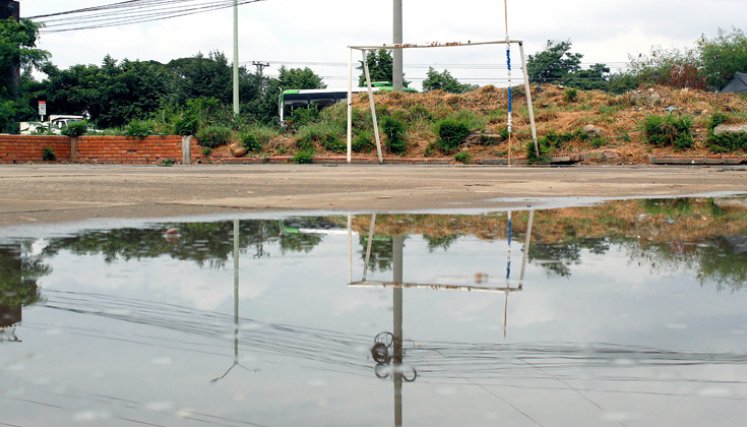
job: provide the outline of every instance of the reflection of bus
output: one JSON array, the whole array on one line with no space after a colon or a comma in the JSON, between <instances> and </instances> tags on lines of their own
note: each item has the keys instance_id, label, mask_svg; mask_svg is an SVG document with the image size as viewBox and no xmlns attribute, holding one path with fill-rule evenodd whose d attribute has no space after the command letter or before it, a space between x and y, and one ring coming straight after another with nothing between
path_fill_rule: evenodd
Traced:
<instances>
[{"instance_id":1,"label":"reflection of bus","mask_svg":"<svg viewBox=\"0 0 747 427\"><path fill-rule=\"evenodd\" d=\"M295 109L302 108L315 108L320 110L341 101L347 100L348 90L320 89L313 90L286 90L280 95L279 108L280 122L284 122L286 115L290 115ZM391 83L387 82L372 82L373 92L386 91L392 91ZM353 93L359 93L368 91L365 87L353 88Z\"/></svg>"}]
</instances>

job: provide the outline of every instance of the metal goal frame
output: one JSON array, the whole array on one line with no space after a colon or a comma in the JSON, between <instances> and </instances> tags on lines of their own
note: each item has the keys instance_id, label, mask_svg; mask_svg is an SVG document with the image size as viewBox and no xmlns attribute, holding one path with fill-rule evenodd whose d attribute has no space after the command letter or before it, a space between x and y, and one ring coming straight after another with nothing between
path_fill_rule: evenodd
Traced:
<instances>
[{"instance_id":1,"label":"metal goal frame","mask_svg":"<svg viewBox=\"0 0 747 427\"><path fill-rule=\"evenodd\" d=\"M502 41L460 42L450 42L442 43L436 42L425 44L408 44L357 46L348 46L349 53L348 64L347 131L347 164L352 163L352 145L353 123L352 119L353 107L353 52L356 50L361 52L371 113L378 158L380 164L384 163L383 154L373 91L370 72L367 61L368 51L385 50L419 49L434 48L461 47L487 45L506 45L509 51L512 44L519 46L522 63L522 69L532 136L535 152L539 152L536 126L532 101L531 90L526 64L526 60L523 40L507 40ZM509 155L509 165L511 160Z\"/></svg>"}]
</instances>

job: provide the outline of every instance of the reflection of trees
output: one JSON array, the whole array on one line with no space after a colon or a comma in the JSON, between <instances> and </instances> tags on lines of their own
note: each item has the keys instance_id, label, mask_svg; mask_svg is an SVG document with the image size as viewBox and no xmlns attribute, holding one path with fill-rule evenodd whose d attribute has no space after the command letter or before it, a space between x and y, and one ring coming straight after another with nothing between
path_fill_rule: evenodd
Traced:
<instances>
[{"instance_id":1,"label":"reflection of trees","mask_svg":"<svg viewBox=\"0 0 747 427\"><path fill-rule=\"evenodd\" d=\"M428 249L431 253L440 248L446 251L461 237L457 234L450 234L448 235L439 236L423 235L423 237L426 242Z\"/></svg>"},{"instance_id":2,"label":"reflection of trees","mask_svg":"<svg viewBox=\"0 0 747 427\"><path fill-rule=\"evenodd\" d=\"M43 254L47 256L54 256L64 249L78 255L102 255L108 264L120 259L125 260L152 258L167 256L179 260L195 261L201 266L207 264L214 267L221 267L232 256L233 246L233 223L229 221L208 223L163 224L154 228L142 229L131 228L86 232L75 236L52 239ZM301 234L297 231L299 227L317 228L321 225L329 225L329 220L306 218L298 220L281 221L271 220L240 221L240 245L243 249L256 245L278 242L283 252L301 252L308 253L322 241L322 236ZM171 235L165 235L163 231L171 228L175 229Z\"/></svg>"},{"instance_id":3,"label":"reflection of trees","mask_svg":"<svg viewBox=\"0 0 747 427\"><path fill-rule=\"evenodd\" d=\"M34 260L22 257L20 246L12 246L2 245L0 248L0 306L13 307L29 305L38 302L40 295L37 283L38 279L50 272L50 268L38 260Z\"/></svg>"},{"instance_id":4,"label":"reflection of trees","mask_svg":"<svg viewBox=\"0 0 747 427\"><path fill-rule=\"evenodd\" d=\"M564 243L548 244L536 243L530 247L529 256L530 261L538 262L546 271L549 276L556 276L566 278L571 277L571 266L581 264L582 251L586 250L591 253L600 255L608 252L610 248L610 244L608 240L604 239L582 239Z\"/></svg>"},{"instance_id":5,"label":"reflection of trees","mask_svg":"<svg viewBox=\"0 0 747 427\"><path fill-rule=\"evenodd\" d=\"M393 261L392 242L392 237L376 235L372 242L371 251L368 268L371 272L391 270ZM366 251L368 243L368 235L360 235L359 241L362 248L361 257L365 263L366 255Z\"/></svg>"}]
</instances>

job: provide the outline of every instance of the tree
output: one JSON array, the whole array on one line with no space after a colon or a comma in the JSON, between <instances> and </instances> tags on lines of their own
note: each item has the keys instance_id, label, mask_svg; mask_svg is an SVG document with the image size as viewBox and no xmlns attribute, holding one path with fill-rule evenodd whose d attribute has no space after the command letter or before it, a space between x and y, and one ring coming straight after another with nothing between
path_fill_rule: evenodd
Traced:
<instances>
[{"instance_id":1,"label":"tree","mask_svg":"<svg viewBox=\"0 0 747 427\"><path fill-rule=\"evenodd\" d=\"M328 86L322 82L322 78L316 74L309 68L287 68L282 66L279 71L279 86L285 90L290 89L324 89Z\"/></svg>"},{"instance_id":2,"label":"tree","mask_svg":"<svg viewBox=\"0 0 747 427\"><path fill-rule=\"evenodd\" d=\"M715 39L709 39L704 36L698 41L698 49L702 74L711 89L720 90L733 78L736 72L747 72L747 37L743 31L735 28L729 34L720 29Z\"/></svg>"},{"instance_id":3,"label":"tree","mask_svg":"<svg viewBox=\"0 0 747 427\"><path fill-rule=\"evenodd\" d=\"M222 52L212 51L207 58L201 53L189 58L182 58L173 60L166 65L174 74L175 82L173 103L182 104L188 100L201 97L211 97L216 98L227 104L232 103L232 72L227 57Z\"/></svg>"},{"instance_id":4,"label":"tree","mask_svg":"<svg viewBox=\"0 0 747 427\"><path fill-rule=\"evenodd\" d=\"M579 53L575 53L571 52L572 44L570 41L555 42L549 39L544 50L529 56L527 64L527 70L530 80L539 83L560 83L566 78L569 73L573 73L580 70L580 66L583 55Z\"/></svg>"},{"instance_id":5,"label":"tree","mask_svg":"<svg viewBox=\"0 0 747 427\"><path fill-rule=\"evenodd\" d=\"M585 90L609 90L608 77L611 68L604 64L597 63L593 65L589 69L583 70L578 70L574 72L568 73L563 81L565 85Z\"/></svg>"},{"instance_id":6,"label":"tree","mask_svg":"<svg viewBox=\"0 0 747 427\"><path fill-rule=\"evenodd\" d=\"M432 67L429 67L426 78L423 82L423 91L428 92L428 91L439 90L450 93L465 93L473 90L477 88L477 85L465 84L460 83L447 69L440 73Z\"/></svg>"},{"instance_id":7,"label":"tree","mask_svg":"<svg viewBox=\"0 0 747 427\"><path fill-rule=\"evenodd\" d=\"M371 82L380 81L392 82L393 73L393 58L391 52L385 49L381 49L377 51L369 51L367 55L366 60L370 73ZM359 86L364 87L366 84L365 72L362 61L358 69L363 70L359 78Z\"/></svg>"},{"instance_id":8,"label":"tree","mask_svg":"<svg viewBox=\"0 0 747 427\"><path fill-rule=\"evenodd\" d=\"M19 21L11 18L5 20L0 20L0 132L9 132L16 131L19 119L34 112L29 110L19 91L20 79L20 69L28 71L33 67L38 67L49 58L49 52L35 48L38 35L38 25L29 20L23 19Z\"/></svg>"}]
</instances>

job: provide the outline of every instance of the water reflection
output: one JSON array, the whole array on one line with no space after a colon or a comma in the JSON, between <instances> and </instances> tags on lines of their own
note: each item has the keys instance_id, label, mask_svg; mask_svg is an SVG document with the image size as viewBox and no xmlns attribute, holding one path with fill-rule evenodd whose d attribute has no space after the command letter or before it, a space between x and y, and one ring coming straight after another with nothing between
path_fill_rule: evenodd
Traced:
<instances>
[{"instance_id":1,"label":"water reflection","mask_svg":"<svg viewBox=\"0 0 747 427\"><path fill-rule=\"evenodd\" d=\"M747 393L747 345L744 283L747 279L747 205L743 199L702 199L617 202L595 207L499 212L482 215L368 215L160 224L145 228L87 231L67 237L0 245L0 311L3 343L0 348L0 424L48 425L64 412L62 424L126 425L132 421L158 425L493 425L497 418L511 425L683 424L718 419L720 425L741 425Z\"/></svg>"}]
</instances>

